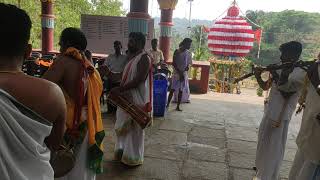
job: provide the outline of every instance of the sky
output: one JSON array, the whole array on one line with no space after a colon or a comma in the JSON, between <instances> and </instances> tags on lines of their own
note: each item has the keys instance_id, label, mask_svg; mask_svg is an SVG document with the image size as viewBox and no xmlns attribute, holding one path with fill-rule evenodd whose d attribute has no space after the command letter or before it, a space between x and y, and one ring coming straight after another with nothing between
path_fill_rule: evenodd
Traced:
<instances>
[{"instance_id":1,"label":"sky","mask_svg":"<svg viewBox=\"0 0 320 180\"><path fill-rule=\"evenodd\" d=\"M309 12L316 12L320 13L320 0L236 0L242 12L246 12L248 10L263 10L268 12L273 11L277 12L289 9ZM213 20L217 18L224 13L226 9L231 5L232 0L194 0L192 4L192 11L191 15L192 19L196 19ZM179 1L174 12L174 17L185 18L189 18L189 4L188 0L179 0ZM160 12L157 0L149 0L149 14L153 17L160 17ZM123 8L128 11L130 6L130 0L123 0Z\"/></svg>"}]
</instances>

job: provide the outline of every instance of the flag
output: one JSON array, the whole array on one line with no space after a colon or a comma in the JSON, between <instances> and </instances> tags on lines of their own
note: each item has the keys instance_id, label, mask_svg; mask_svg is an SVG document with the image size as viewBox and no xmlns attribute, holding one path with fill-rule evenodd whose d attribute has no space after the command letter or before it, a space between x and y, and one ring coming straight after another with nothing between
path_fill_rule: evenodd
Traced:
<instances>
[{"instance_id":1,"label":"flag","mask_svg":"<svg viewBox=\"0 0 320 180\"><path fill-rule=\"evenodd\" d=\"M262 33L262 29L258 28L260 29L255 30L254 33L255 39L257 42L259 46L261 42Z\"/></svg>"}]
</instances>

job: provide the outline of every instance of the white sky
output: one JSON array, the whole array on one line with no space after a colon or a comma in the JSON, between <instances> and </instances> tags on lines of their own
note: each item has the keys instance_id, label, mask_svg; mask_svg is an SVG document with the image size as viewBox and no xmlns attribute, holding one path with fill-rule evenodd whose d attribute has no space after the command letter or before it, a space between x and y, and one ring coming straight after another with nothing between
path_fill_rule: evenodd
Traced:
<instances>
[{"instance_id":1,"label":"white sky","mask_svg":"<svg viewBox=\"0 0 320 180\"><path fill-rule=\"evenodd\" d=\"M316 12L320 13L320 0L237 0L237 2L244 13L247 10L253 10L276 11L280 11L288 9L299 10L309 12ZM229 6L233 0L194 0L192 7L192 19L199 19L214 20L224 12ZM187 0L179 0L178 4L174 13L174 17L185 18L189 18L189 4ZM157 0L149 0L149 14L153 17L160 16L160 12ZM123 8L128 11L130 6L130 0L123 0Z\"/></svg>"}]
</instances>

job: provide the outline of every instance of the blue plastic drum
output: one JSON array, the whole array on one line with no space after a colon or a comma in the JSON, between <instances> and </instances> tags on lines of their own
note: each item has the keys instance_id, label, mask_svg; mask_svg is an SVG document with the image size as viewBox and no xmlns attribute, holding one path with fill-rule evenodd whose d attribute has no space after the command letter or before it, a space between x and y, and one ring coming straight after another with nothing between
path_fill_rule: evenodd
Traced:
<instances>
[{"instance_id":1,"label":"blue plastic drum","mask_svg":"<svg viewBox=\"0 0 320 180\"><path fill-rule=\"evenodd\" d=\"M167 77L166 75L162 73L159 73L154 75L153 88L153 115L156 117L163 117L165 113L166 107L167 98L168 82Z\"/></svg>"}]
</instances>

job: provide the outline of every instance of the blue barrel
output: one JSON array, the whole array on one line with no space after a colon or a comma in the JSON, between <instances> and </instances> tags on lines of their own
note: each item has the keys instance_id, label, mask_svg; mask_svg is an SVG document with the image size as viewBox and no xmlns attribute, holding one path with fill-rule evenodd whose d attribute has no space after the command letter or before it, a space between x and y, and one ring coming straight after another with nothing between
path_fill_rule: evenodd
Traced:
<instances>
[{"instance_id":1,"label":"blue barrel","mask_svg":"<svg viewBox=\"0 0 320 180\"><path fill-rule=\"evenodd\" d=\"M159 73L154 75L153 88L153 115L156 117L163 117L165 113L167 98L168 82L167 77L166 75L162 73Z\"/></svg>"}]
</instances>

